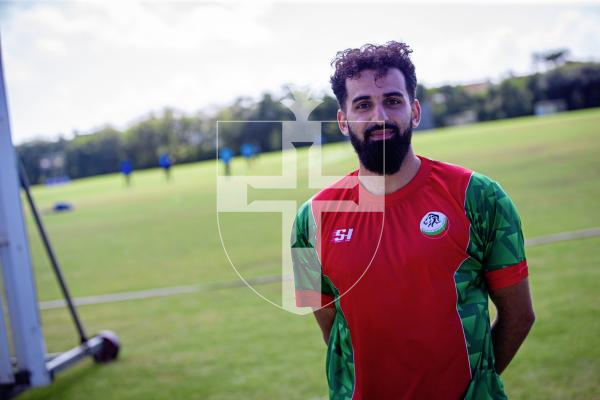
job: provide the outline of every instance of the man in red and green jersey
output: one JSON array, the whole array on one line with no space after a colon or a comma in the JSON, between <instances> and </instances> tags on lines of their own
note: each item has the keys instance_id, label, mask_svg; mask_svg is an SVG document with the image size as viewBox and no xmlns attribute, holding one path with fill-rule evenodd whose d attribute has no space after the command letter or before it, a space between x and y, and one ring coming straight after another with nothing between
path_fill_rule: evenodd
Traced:
<instances>
[{"instance_id":1,"label":"man in red and green jersey","mask_svg":"<svg viewBox=\"0 0 600 400\"><path fill-rule=\"evenodd\" d=\"M359 159L359 169L312 197L298 211L292 241L297 306L312 307L328 346L326 369L331 399L506 399L500 376L525 338L534 320L527 277L528 272L519 217L511 200L496 182L471 170L414 155L411 144L412 128L419 124L421 107L415 97L416 77L407 44L390 42L382 46L369 45L339 52L334 62L336 70L330 81L339 103L338 123L342 133L349 135ZM489 325L488 296L499 311L494 324Z\"/></svg>"}]
</instances>

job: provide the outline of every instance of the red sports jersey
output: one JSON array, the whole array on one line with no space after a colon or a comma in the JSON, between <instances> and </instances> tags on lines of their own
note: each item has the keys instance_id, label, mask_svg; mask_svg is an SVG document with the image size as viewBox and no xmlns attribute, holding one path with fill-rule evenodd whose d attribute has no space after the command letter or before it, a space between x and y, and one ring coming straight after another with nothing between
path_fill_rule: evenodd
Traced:
<instances>
[{"instance_id":1,"label":"red sports jersey","mask_svg":"<svg viewBox=\"0 0 600 400\"><path fill-rule=\"evenodd\" d=\"M483 176L463 168L420 157L421 165L417 174L404 188L385 196L375 196L362 189L355 171L306 202L298 212L293 239L293 256L298 306L335 306L337 310L328 345L327 373L331 399L501 399L506 398L500 378L495 372L488 311L488 288L498 288L518 283L528 275L520 223L515 207L498 184Z\"/></svg>"}]
</instances>

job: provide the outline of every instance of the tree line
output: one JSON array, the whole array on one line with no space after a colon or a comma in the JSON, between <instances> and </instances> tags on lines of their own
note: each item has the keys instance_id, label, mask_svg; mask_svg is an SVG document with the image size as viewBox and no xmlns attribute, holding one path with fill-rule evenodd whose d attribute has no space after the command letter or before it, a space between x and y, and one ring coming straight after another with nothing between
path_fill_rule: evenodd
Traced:
<instances>
[{"instance_id":1,"label":"tree line","mask_svg":"<svg viewBox=\"0 0 600 400\"><path fill-rule=\"evenodd\" d=\"M546 101L558 102L563 110L573 110L600 106L600 63L585 63L567 62L561 66L542 73L518 77L510 77L497 84L488 84L484 91L469 92L469 86L445 86L425 91L422 96L432 104L434 118L436 126L444 126L449 124L448 117L467 111L473 111L477 121L483 121L524 116L534 114L536 104Z\"/></svg>"},{"instance_id":2,"label":"tree line","mask_svg":"<svg viewBox=\"0 0 600 400\"><path fill-rule=\"evenodd\" d=\"M200 111L191 115L169 108L149 114L122 131L108 125L86 134L75 133L73 138L54 141L37 140L17 146L17 151L32 183L42 183L55 176L67 176L73 179L120 171L122 161L129 160L136 170L157 167L160 154L167 154L176 163L186 163L215 158L217 145L217 121L247 121L228 124L220 123L219 146L229 146L237 155L243 143L250 143L264 152L281 149L281 124L258 121L294 121L294 114L271 93L264 93L259 99L239 98L229 105L211 113ZM447 85L435 88L417 87L417 96L429 111L424 126L438 127L461 123L533 115L536 104L545 101L558 101L563 110L571 110L600 106L600 63L564 62L545 71L526 76L510 77L496 84L488 82L477 85ZM321 103L311 114L309 119L317 121L335 121L338 107L335 98L324 94ZM322 128L323 139L327 142L343 140L334 123L323 123Z\"/></svg>"}]
</instances>

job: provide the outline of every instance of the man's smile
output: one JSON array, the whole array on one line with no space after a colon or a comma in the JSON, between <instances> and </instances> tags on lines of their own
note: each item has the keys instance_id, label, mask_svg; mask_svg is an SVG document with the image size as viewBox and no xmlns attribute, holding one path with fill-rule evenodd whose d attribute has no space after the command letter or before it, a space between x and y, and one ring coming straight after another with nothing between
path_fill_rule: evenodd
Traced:
<instances>
[{"instance_id":1,"label":"man's smile","mask_svg":"<svg viewBox=\"0 0 600 400\"><path fill-rule=\"evenodd\" d=\"M392 138L396 130L392 129L377 129L372 132L369 137L370 140L377 141L386 140Z\"/></svg>"}]
</instances>

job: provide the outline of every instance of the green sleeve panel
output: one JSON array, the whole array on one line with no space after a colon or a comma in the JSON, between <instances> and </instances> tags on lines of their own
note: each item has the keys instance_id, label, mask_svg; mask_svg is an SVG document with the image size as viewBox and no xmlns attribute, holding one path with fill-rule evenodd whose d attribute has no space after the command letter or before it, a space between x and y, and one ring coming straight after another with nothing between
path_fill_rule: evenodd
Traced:
<instances>
[{"instance_id":1,"label":"green sleeve panel","mask_svg":"<svg viewBox=\"0 0 600 400\"><path fill-rule=\"evenodd\" d=\"M351 400L354 392L355 379L354 356L354 351L351 339L349 328L338 298L339 293L329 278L325 277L326 285L331 288L335 297L336 314L333 323L329 339L326 363L326 373L328 381L330 400Z\"/></svg>"},{"instance_id":2,"label":"green sleeve panel","mask_svg":"<svg viewBox=\"0 0 600 400\"><path fill-rule=\"evenodd\" d=\"M310 199L299 208L294 224L291 240L293 269L295 282L295 287L297 294L297 302L299 306L312 306L315 304L302 304L300 297L310 298L315 298L310 295L305 295L312 292L320 293L333 300L333 291L329 283L322 274L322 268L316 248L316 224L312 212Z\"/></svg>"},{"instance_id":3,"label":"green sleeve panel","mask_svg":"<svg viewBox=\"0 0 600 400\"><path fill-rule=\"evenodd\" d=\"M292 254L296 292L296 298L298 306L323 306L335 299L336 315L331 329L327 352L326 369L327 378L329 383L330 399L337 400L351 400L354 389L354 369L353 348L347 323L339 303L339 292L327 276L323 275L321 265L316 248L316 225L311 208L311 199L301 206L296 217L292 234ZM316 292L318 297L313 297Z\"/></svg>"},{"instance_id":4,"label":"green sleeve panel","mask_svg":"<svg viewBox=\"0 0 600 400\"><path fill-rule=\"evenodd\" d=\"M506 399L502 381L494 369L495 361L488 308L488 291L490 287L490 275L507 275L510 282L519 278L518 266L525 263L524 242L519 215L513 203L498 183L478 173L473 173L466 190L465 199L465 213L470 223L469 232L468 256L455 273L455 279L457 294L457 310L460 316L467 346L472 378L464 398L465 400L494 399Z\"/></svg>"},{"instance_id":5,"label":"green sleeve panel","mask_svg":"<svg viewBox=\"0 0 600 400\"><path fill-rule=\"evenodd\" d=\"M471 223L471 238L468 251L483 267L483 272L490 272L517 264L525 260L524 240L521 227L521 222L516 207L498 183L485 176L473 172L466 194L465 205L466 214Z\"/></svg>"}]
</instances>

